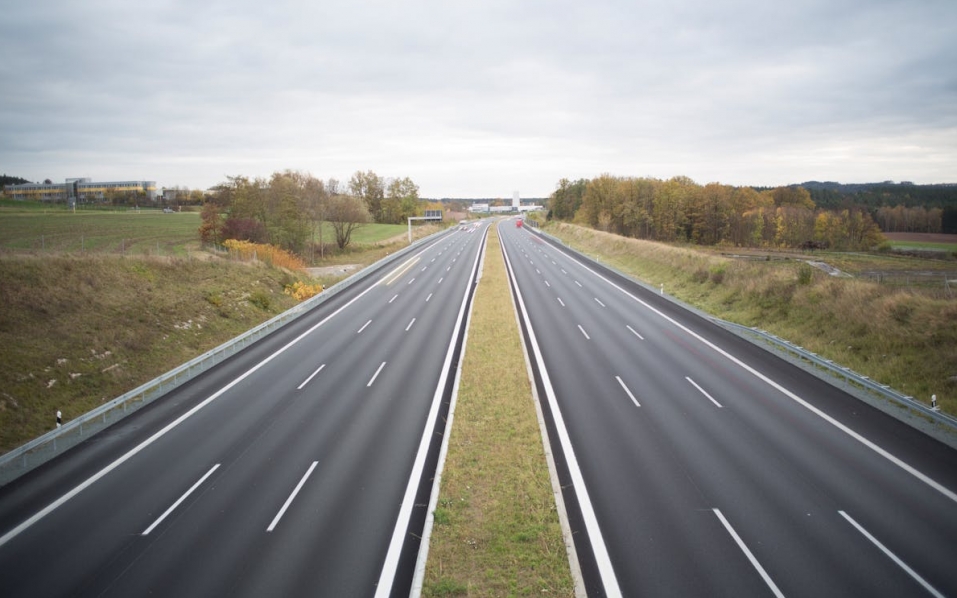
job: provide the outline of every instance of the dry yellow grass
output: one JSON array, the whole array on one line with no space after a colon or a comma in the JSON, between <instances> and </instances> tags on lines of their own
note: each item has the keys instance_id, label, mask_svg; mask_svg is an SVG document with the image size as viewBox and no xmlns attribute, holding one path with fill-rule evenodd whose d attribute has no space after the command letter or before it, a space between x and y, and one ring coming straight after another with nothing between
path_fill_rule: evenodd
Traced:
<instances>
[{"instance_id":1,"label":"dry yellow grass","mask_svg":"<svg viewBox=\"0 0 957 598\"><path fill-rule=\"evenodd\" d=\"M476 294L459 393L435 518L423 592L423 596L573 596L573 586L531 392L498 239L493 228L490 234L483 275Z\"/></svg>"}]
</instances>

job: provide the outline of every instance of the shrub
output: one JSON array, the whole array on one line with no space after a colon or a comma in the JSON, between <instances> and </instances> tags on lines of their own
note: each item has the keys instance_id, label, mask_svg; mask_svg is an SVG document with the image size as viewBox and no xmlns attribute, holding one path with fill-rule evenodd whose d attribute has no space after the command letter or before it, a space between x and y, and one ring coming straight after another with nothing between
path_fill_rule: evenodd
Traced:
<instances>
[{"instance_id":1,"label":"shrub","mask_svg":"<svg viewBox=\"0 0 957 598\"><path fill-rule=\"evenodd\" d=\"M804 286L811 284L813 277L813 270L812 266L806 263L802 263L799 268L798 275L798 284Z\"/></svg>"},{"instance_id":2,"label":"shrub","mask_svg":"<svg viewBox=\"0 0 957 598\"><path fill-rule=\"evenodd\" d=\"M290 285L286 285L284 291L285 294L291 296L300 302L310 298L322 292L323 286L320 284L309 285L301 281L297 281Z\"/></svg>"},{"instance_id":3,"label":"shrub","mask_svg":"<svg viewBox=\"0 0 957 598\"><path fill-rule=\"evenodd\" d=\"M719 285L724 281L726 271L726 267L724 264L721 265L711 267L710 278L714 284Z\"/></svg>"},{"instance_id":4,"label":"shrub","mask_svg":"<svg viewBox=\"0 0 957 598\"><path fill-rule=\"evenodd\" d=\"M249 302L265 311L269 310L271 303L271 297L263 291L256 291L249 296Z\"/></svg>"},{"instance_id":5,"label":"shrub","mask_svg":"<svg viewBox=\"0 0 957 598\"><path fill-rule=\"evenodd\" d=\"M258 260L279 267L294 270L301 270L305 269L305 263L297 256L274 245L253 243L248 241L240 241L233 239L228 239L224 243L230 254L244 261Z\"/></svg>"}]
</instances>

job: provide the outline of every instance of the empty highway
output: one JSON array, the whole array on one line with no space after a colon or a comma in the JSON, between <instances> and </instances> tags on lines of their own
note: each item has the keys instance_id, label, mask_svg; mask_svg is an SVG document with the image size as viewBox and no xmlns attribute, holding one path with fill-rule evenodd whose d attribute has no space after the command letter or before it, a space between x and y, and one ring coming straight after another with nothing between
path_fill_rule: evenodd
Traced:
<instances>
[{"instance_id":1,"label":"empty highway","mask_svg":"<svg viewBox=\"0 0 957 598\"><path fill-rule=\"evenodd\" d=\"M957 452L653 293L553 244L533 232L506 221L499 228L543 408L589 596L955 596L957 590Z\"/></svg>"},{"instance_id":2,"label":"empty highway","mask_svg":"<svg viewBox=\"0 0 957 598\"><path fill-rule=\"evenodd\" d=\"M462 331L484 241L484 227L473 231L454 230L397 260L267 338L56 459L0 489L0 597L109 596L369 596L408 595L431 480Z\"/></svg>"}]
</instances>

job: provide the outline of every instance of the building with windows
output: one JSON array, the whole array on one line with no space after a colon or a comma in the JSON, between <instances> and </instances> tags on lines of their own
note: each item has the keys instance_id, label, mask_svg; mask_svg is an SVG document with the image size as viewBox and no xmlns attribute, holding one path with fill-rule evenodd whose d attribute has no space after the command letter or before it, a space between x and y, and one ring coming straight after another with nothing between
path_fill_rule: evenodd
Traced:
<instances>
[{"instance_id":1,"label":"building with windows","mask_svg":"<svg viewBox=\"0 0 957 598\"><path fill-rule=\"evenodd\" d=\"M20 200L32 200L53 202L98 201L108 199L112 196L121 196L133 193L143 193L148 200L155 201L157 197L156 185L155 181L129 181L95 182L88 178L71 178L62 183L48 183L44 184L30 183L15 185L9 185L4 188L4 194L10 198Z\"/></svg>"}]
</instances>

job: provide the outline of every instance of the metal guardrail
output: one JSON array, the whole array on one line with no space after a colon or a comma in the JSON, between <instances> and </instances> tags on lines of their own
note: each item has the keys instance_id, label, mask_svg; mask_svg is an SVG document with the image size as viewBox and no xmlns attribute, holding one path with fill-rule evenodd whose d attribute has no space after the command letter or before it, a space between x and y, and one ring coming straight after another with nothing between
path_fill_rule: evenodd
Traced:
<instances>
[{"instance_id":1,"label":"metal guardrail","mask_svg":"<svg viewBox=\"0 0 957 598\"><path fill-rule=\"evenodd\" d=\"M761 329L749 327L711 317L712 321L726 328L736 331L741 335L756 336L773 345L779 350L786 352L817 368L825 370L828 374L844 380L846 384L852 384L863 390L876 394L917 411L938 423L957 430L957 418L927 405L912 397L899 392L888 385L884 385L850 369L835 363L789 341L781 338Z\"/></svg>"},{"instance_id":2,"label":"metal guardrail","mask_svg":"<svg viewBox=\"0 0 957 598\"><path fill-rule=\"evenodd\" d=\"M902 406L913 409L936 423L948 428L952 433L957 433L957 418L927 405L912 397L871 379L850 369L835 363L789 341L762 330L726 321L701 311L640 280L619 271L590 256L583 256L602 267L613 270L621 276L664 298L752 341L756 337L814 367L859 389L881 397ZM533 233L546 237L555 243L571 249L569 245L560 239L537 228Z\"/></svg>"},{"instance_id":3,"label":"metal guardrail","mask_svg":"<svg viewBox=\"0 0 957 598\"><path fill-rule=\"evenodd\" d=\"M449 231L444 230L423 238L335 284L317 295L297 305L237 337L118 397L5 454L0 457L0 485L4 485L83 441L90 436L119 421L225 360L365 278L384 265L402 257L433 238Z\"/></svg>"}]
</instances>

